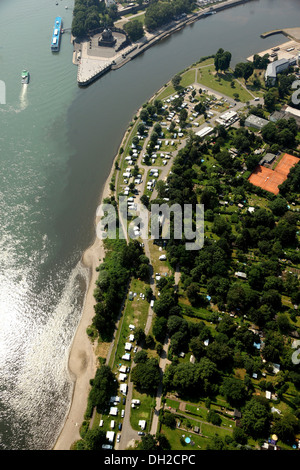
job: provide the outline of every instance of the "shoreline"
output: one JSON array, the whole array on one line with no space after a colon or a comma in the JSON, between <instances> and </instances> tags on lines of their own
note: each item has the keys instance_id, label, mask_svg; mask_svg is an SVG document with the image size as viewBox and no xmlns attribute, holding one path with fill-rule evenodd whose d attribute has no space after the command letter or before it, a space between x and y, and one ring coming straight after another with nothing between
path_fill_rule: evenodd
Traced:
<instances>
[{"instance_id":1,"label":"shoreline","mask_svg":"<svg viewBox=\"0 0 300 470\"><path fill-rule=\"evenodd\" d=\"M95 313L94 310L95 300L93 294L98 276L96 269L103 260L105 256L105 250L102 241L96 235L93 243L84 251L80 261L90 272L89 279L80 319L71 344L70 349L68 363L68 371L73 384L73 391L69 408L57 438L51 450L69 450L74 442L81 439L79 432L83 421L87 405L90 388L90 380L94 378L98 365L95 351L97 344L91 342L86 332L87 327L91 325ZM122 138L116 154L113 160L110 172L102 188L99 199L98 206L102 203L105 198L110 196L111 192L109 186L115 170L115 163L119 157L119 151L126 139L127 131L127 127ZM100 220L99 216L95 216L94 223L95 232L97 224ZM139 113L142 108L141 106L136 113Z\"/></svg>"},{"instance_id":2,"label":"shoreline","mask_svg":"<svg viewBox=\"0 0 300 470\"><path fill-rule=\"evenodd\" d=\"M87 327L91 325L94 314L94 310L95 300L93 294L98 276L96 269L103 260L105 256L105 252L102 240L95 236L93 243L84 251L80 261L90 272L89 279L80 319L70 347L68 363L68 371L73 384L73 391L70 405L63 424L52 450L70 450L73 443L81 438L79 433L87 406L88 397L90 389L90 380L94 378L97 368L97 358L95 352L96 344L91 342L86 331ZM114 161L109 174L101 191L98 206L110 193L109 186L114 169L114 163L118 155L114 159ZM96 215L94 226L95 230L98 222L98 218Z\"/></svg>"}]
</instances>

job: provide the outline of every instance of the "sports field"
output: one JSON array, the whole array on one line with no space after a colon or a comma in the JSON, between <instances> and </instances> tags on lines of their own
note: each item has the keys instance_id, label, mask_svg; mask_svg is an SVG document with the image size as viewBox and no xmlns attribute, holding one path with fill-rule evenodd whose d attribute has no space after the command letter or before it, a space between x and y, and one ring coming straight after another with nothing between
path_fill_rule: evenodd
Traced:
<instances>
[{"instance_id":1,"label":"sports field","mask_svg":"<svg viewBox=\"0 0 300 470\"><path fill-rule=\"evenodd\" d=\"M250 183L261 188L265 190L273 193L277 195L279 192L279 186L286 180L291 168L299 162L299 158L293 156L286 153L279 162L274 170L265 167L260 165L257 166L249 178Z\"/></svg>"}]
</instances>

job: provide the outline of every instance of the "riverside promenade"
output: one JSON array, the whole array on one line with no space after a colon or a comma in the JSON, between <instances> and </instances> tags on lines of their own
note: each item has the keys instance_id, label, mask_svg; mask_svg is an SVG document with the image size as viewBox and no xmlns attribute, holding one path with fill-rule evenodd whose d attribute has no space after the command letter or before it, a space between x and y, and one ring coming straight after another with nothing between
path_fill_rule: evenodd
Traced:
<instances>
[{"instance_id":1,"label":"riverside promenade","mask_svg":"<svg viewBox=\"0 0 300 470\"><path fill-rule=\"evenodd\" d=\"M184 15L179 19L173 21L162 28L157 30L153 33L146 32L145 36L138 41L123 49L118 53L112 48L103 47L99 48L94 43L90 51L90 41L88 40L76 45L74 40L73 64L78 65L77 82L79 86L86 86L102 76L110 70L116 70L143 53L148 49L172 34L197 21L208 16L213 12L216 13L225 9L247 3L252 0L226 0L212 7L204 8L195 13ZM93 44L93 37L91 41Z\"/></svg>"}]
</instances>

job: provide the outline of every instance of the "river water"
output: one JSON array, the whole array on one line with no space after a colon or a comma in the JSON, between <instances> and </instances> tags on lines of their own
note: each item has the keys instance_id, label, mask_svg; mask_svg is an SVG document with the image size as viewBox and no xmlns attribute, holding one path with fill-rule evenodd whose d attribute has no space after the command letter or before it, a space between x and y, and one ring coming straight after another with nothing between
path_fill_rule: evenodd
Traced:
<instances>
[{"instance_id":1,"label":"river water","mask_svg":"<svg viewBox=\"0 0 300 470\"><path fill-rule=\"evenodd\" d=\"M299 0L256 0L201 20L170 37L117 71L112 71L86 89L78 89L76 81L76 67L72 63L72 46L68 31L63 36L59 54L51 54L50 43L55 15L61 15L66 28L71 27L73 0L49 0L0 0L0 79L6 86L6 104L0 104L0 320L0 449L51 449L63 424L71 399L72 389L67 368L68 352L80 318L88 277L80 262L81 255L94 239L94 220L100 193L125 130L137 109L174 75L202 57L214 53L220 46L232 52L232 66L252 54L284 41L281 35L262 40L259 34L272 29L299 26ZM31 78L29 85L21 85L20 75L23 68L30 70Z\"/></svg>"}]
</instances>

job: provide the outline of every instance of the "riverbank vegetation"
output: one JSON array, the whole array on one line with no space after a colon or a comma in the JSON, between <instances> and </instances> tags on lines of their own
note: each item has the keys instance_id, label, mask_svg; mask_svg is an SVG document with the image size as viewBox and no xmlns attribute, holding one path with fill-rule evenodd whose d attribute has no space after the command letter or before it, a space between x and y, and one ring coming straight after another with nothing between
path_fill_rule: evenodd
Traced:
<instances>
[{"instance_id":1,"label":"riverbank vegetation","mask_svg":"<svg viewBox=\"0 0 300 470\"><path fill-rule=\"evenodd\" d=\"M93 325L97 330L100 336L103 341L110 341L115 327L115 323L120 313L120 309L128 288L131 276L139 277L143 272L143 266L145 266L148 274L148 264L149 260L144 255L143 249L138 241L133 240L127 244L125 240L108 240L105 242L106 252L105 261L99 265L99 274L94 294L96 302L95 308L95 315L93 319Z\"/></svg>"},{"instance_id":2,"label":"riverbank vegetation","mask_svg":"<svg viewBox=\"0 0 300 470\"><path fill-rule=\"evenodd\" d=\"M115 19L117 18L116 13L116 7L106 7L105 1L93 0L75 0L73 12L72 27L72 35L77 38L82 38L87 36L91 31L96 30L100 27L105 27L112 26Z\"/></svg>"},{"instance_id":3,"label":"riverbank vegetation","mask_svg":"<svg viewBox=\"0 0 300 470\"><path fill-rule=\"evenodd\" d=\"M155 30L161 27L182 15L190 13L193 9L195 5L194 0L172 0L171 2L159 0L151 2L146 10L145 18L144 22L146 30L150 32Z\"/></svg>"}]
</instances>

